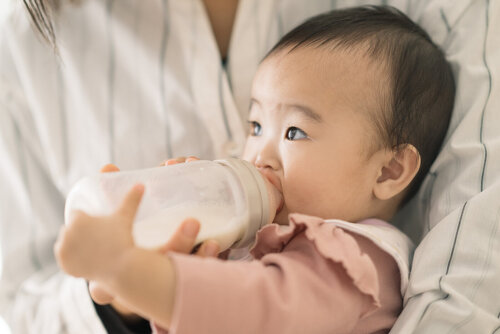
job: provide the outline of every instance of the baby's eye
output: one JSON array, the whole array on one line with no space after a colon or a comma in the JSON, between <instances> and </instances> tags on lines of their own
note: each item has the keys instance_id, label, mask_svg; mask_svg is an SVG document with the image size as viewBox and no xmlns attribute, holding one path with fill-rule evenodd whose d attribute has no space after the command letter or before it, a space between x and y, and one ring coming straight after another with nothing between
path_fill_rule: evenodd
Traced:
<instances>
[{"instance_id":1,"label":"baby's eye","mask_svg":"<svg viewBox=\"0 0 500 334\"><path fill-rule=\"evenodd\" d=\"M262 134L262 130L261 126L258 122L254 121L250 121L248 122L250 125L250 135L253 136L259 136Z\"/></svg>"},{"instance_id":2,"label":"baby's eye","mask_svg":"<svg viewBox=\"0 0 500 334\"><path fill-rule=\"evenodd\" d=\"M294 140L303 139L307 138L307 134L303 131L300 129L296 127L291 127L287 129L286 135L286 139L290 140Z\"/></svg>"}]
</instances>

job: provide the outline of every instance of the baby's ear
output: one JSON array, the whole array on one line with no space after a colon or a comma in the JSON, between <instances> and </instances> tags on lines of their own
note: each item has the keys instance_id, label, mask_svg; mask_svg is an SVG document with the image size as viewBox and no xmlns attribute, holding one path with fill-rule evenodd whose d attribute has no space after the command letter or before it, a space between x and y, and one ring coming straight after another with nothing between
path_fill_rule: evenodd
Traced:
<instances>
[{"instance_id":1,"label":"baby's ear","mask_svg":"<svg viewBox=\"0 0 500 334\"><path fill-rule=\"evenodd\" d=\"M401 193L410 183L412 181L419 170L421 161L419 151L412 145L408 144L404 144L395 149L387 154L384 163L382 164L373 190L375 197L381 200L387 200Z\"/></svg>"}]
</instances>

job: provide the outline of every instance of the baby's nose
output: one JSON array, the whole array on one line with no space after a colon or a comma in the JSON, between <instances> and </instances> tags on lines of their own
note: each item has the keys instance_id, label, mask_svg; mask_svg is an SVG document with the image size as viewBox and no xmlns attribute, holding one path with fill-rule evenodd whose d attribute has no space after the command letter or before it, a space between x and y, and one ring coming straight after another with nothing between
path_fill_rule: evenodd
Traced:
<instances>
[{"instance_id":1,"label":"baby's nose","mask_svg":"<svg viewBox=\"0 0 500 334\"><path fill-rule=\"evenodd\" d=\"M258 155L254 163L257 168L262 169L267 169L277 170L279 165L278 160L264 157L262 155Z\"/></svg>"},{"instance_id":2,"label":"baby's nose","mask_svg":"<svg viewBox=\"0 0 500 334\"><path fill-rule=\"evenodd\" d=\"M279 155L276 148L272 145L267 145L263 146L259 153L258 153L254 162L255 166L259 168L269 168L273 170L277 170L280 165L279 159Z\"/></svg>"}]
</instances>

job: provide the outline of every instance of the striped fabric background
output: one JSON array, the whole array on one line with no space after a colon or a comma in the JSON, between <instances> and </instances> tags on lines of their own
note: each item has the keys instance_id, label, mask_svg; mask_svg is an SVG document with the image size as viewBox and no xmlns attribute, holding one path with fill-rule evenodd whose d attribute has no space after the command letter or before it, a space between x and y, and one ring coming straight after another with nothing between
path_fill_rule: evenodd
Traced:
<instances>
[{"instance_id":1,"label":"striped fabric background","mask_svg":"<svg viewBox=\"0 0 500 334\"><path fill-rule=\"evenodd\" d=\"M282 35L306 18L333 8L369 3L394 5L422 25L445 51L457 76L458 94L454 115L446 142L419 194L398 217L398 224L416 239L423 239L415 254L409 288L405 297L406 307L391 333L500 333L500 290L498 284L500 273L499 221L500 167L500 92L498 88L500 69L500 5L498 0L347 1L323 0L240 0L226 66L222 65L210 26L200 0L84 0L77 6L63 5L55 24L61 53L59 59L34 35L20 2L0 28L0 239L3 258L0 309L14 326L14 333L105 333L90 301L85 282L61 275L54 263L52 246L61 225L65 196L74 182L83 176L97 172L102 165L112 162L125 169L155 166L168 157L194 155L209 159L237 155L242 151L251 80L261 58Z\"/></svg>"}]
</instances>

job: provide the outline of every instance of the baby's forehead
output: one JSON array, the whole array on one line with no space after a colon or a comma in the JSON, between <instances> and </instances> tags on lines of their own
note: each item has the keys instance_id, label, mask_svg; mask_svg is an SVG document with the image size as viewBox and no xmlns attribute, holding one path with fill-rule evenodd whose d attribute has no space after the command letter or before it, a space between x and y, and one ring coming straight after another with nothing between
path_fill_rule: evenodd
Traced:
<instances>
[{"instance_id":1,"label":"baby's forehead","mask_svg":"<svg viewBox=\"0 0 500 334\"><path fill-rule=\"evenodd\" d=\"M301 45L297 47L288 47L268 56L261 64L256 79L270 77L274 78L275 84L285 86L297 86L297 91L291 90L291 92L306 98L302 92L307 92L316 98L331 99L331 103L344 104L349 102L359 110L374 116L386 109L392 92L391 70L388 65L388 61L381 55L375 56L371 55L367 45L362 45L347 47L340 47L309 45ZM291 85L289 81L295 80L297 85Z\"/></svg>"},{"instance_id":2,"label":"baby's forehead","mask_svg":"<svg viewBox=\"0 0 500 334\"><path fill-rule=\"evenodd\" d=\"M279 70L301 72L314 70L318 70L332 81L337 81L343 78L349 77L354 78L367 78L374 77L379 80L372 82L362 81L367 83L379 85L387 83L391 76L391 69L389 65L389 61L383 53L371 54L370 45L365 43L357 45L341 46L335 44L323 45L307 45L291 46L280 50L267 56L260 65L267 70Z\"/></svg>"},{"instance_id":3,"label":"baby's forehead","mask_svg":"<svg viewBox=\"0 0 500 334\"><path fill-rule=\"evenodd\" d=\"M360 62L365 61L371 63L377 67L387 64L390 60L391 56L387 46L383 47L381 45L382 43L375 38L367 38L360 41L350 43L343 40L331 40L327 42L323 42L319 41L315 42L296 44L291 44L274 50L267 55L262 62L264 62L269 59L283 58L296 55L300 59L301 57L313 55L319 60L337 59L339 57L344 57L355 62Z\"/></svg>"}]
</instances>

